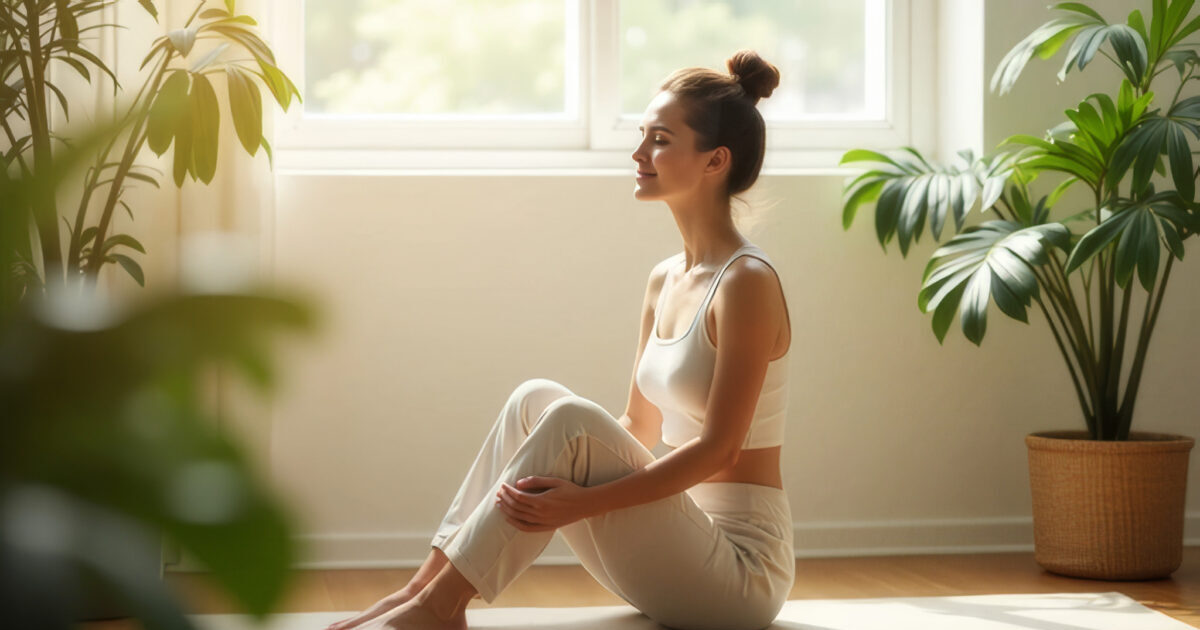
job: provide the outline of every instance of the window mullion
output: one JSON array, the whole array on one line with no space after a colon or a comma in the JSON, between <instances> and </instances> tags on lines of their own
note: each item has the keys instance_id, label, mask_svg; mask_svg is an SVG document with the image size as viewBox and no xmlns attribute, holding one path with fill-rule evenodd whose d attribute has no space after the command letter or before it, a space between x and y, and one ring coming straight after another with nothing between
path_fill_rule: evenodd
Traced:
<instances>
[{"instance_id":1,"label":"window mullion","mask_svg":"<svg viewBox=\"0 0 1200 630\"><path fill-rule=\"evenodd\" d=\"M592 54L592 75L590 119L590 149L608 149L625 148L631 141L628 131L618 129L620 117L620 58L619 3L615 0L591 0L592 10L591 46Z\"/></svg>"}]
</instances>

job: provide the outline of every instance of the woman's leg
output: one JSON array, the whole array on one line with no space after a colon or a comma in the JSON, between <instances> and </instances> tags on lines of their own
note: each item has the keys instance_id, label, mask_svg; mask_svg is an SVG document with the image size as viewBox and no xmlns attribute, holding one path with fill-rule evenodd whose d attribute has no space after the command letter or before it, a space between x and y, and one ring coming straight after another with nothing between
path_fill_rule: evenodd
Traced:
<instances>
[{"instance_id":1,"label":"woman's leg","mask_svg":"<svg viewBox=\"0 0 1200 630\"><path fill-rule=\"evenodd\" d=\"M380 600L360 614L327 626L329 630L347 630L376 617L410 600L423 590L446 567L447 559L441 548L456 534L458 529L474 509L486 497L486 490L496 483L505 466L523 442L550 403L572 393L568 388L552 380L539 378L522 382L510 395L500 412L431 542L431 552L417 572L406 586Z\"/></svg>"},{"instance_id":2,"label":"woman's leg","mask_svg":"<svg viewBox=\"0 0 1200 630\"><path fill-rule=\"evenodd\" d=\"M383 598L359 614L327 626L327 630L348 630L377 617L411 600L423 590L438 575L448 562L444 553L439 548L432 548L430 554L406 586Z\"/></svg>"},{"instance_id":3,"label":"woman's leg","mask_svg":"<svg viewBox=\"0 0 1200 630\"><path fill-rule=\"evenodd\" d=\"M737 542L686 492L586 519L559 529L590 573L605 586L660 623L678 628L760 628L770 624L790 589L794 559L783 533L787 522L761 540L742 537ZM451 564L445 571L459 573L489 603L538 557L554 533L550 532L523 532L512 526L491 500L502 482L512 485L525 476L553 476L592 487L618 479L653 462L655 457L598 404L573 394L552 402L494 484L444 549ZM760 518L754 513L745 515L751 522ZM439 594L436 582L426 589ZM739 513L721 518L742 518Z\"/></svg>"},{"instance_id":4,"label":"woman's leg","mask_svg":"<svg viewBox=\"0 0 1200 630\"><path fill-rule=\"evenodd\" d=\"M772 540L762 542L742 537L737 545L686 492L671 497L589 518L561 529L592 574L648 616L673 628L736 630L765 627L775 616L790 585L792 560L777 527ZM462 628L468 599L476 592L489 603L537 558L554 533L550 532L523 532L510 525L504 515L490 500L480 502L443 548L450 562L417 596L362 628ZM560 477L588 487L619 478L651 462L654 457L609 414L591 401L570 394L551 403L486 496L490 499L502 481L511 485L521 477L536 475ZM762 553L773 544L785 552Z\"/></svg>"}]
</instances>

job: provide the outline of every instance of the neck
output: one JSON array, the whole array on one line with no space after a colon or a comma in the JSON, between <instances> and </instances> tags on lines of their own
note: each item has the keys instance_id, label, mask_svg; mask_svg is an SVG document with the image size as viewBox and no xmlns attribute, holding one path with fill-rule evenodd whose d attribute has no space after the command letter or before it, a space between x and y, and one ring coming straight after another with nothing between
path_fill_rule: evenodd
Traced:
<instances>
[{"instance_id":1,"label":"neck","mask_svg":"<svg viewBox=\"0 0 1200 630\"><path fill-rule=\"evenodd\" d=\"M683 240L685 257L685 272L697 266L713 266L721 264L733 251L748 243L733 224L728 197L710 195L684 200L667 200Z\"/></svg>"}]
</instances>

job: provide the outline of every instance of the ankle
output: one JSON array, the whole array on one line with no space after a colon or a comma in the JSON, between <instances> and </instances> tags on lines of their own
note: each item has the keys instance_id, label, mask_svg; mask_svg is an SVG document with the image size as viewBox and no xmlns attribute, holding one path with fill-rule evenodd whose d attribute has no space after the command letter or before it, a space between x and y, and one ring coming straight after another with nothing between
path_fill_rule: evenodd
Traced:
<instances>
[{"instance_id":1,"label":"ankle","mask_svg":"<svg viewBox=\"0 0 1200 630\"><path fill-rule=\"evenodd\" d=\"M437 595L426 589L415 596L412 601L415 605L431 614L441 622L450 622L465 614L466 602Z\"/></svg>"}]
</instances>

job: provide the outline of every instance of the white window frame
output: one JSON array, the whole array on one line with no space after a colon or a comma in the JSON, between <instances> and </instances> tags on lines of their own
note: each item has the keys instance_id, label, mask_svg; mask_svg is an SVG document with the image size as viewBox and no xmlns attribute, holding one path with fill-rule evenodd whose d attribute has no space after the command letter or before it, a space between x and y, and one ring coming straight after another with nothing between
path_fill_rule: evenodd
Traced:
<instances>
[{"instance_id":1,"label":"white window frame","mask_svg":"<svg viewBox=\"0 0 1200 630\"><path fill-rule=\"evenodd\" d=\"M579 110L563 114L477 118L462 116L429 116L417 117L306 115L298 105L274 118L272 139L278 168L289 170L408 170L457 172L465 170L628 170L631 152L638 142L637 117L621 115L619 97L619 25L617 0L566 0L568 33L578 37L579 47L568 46L568 56L577 51L579 72L565 89L578 95ZM878 149L906 145L928 150L935 144L936 68L936 0L867 0L887 6L885 112L880 120L808 119L800 121L768 121L768 144L764 167L767 172L834 170L843 151L853 147ZM296 0L268 0L268 33L281 66L305 93L303 10L298 10Z\"/></svg>"}]
</instances>

